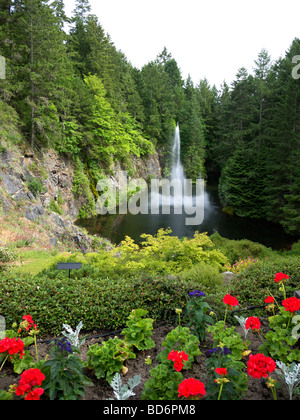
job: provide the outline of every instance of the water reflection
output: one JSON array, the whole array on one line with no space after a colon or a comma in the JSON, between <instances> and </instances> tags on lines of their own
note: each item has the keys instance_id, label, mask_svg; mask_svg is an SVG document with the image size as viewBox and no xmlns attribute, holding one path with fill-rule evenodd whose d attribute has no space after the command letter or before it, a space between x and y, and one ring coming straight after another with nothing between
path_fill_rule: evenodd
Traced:
<instances>
[{"instance_id":1,"label":"water reflection","mask_svg":"<svg viewBox=\"0 0 300 420\"><path fill-rule=\"evenodd\" d=\"M97 234L107 238L116 244L120 243L127 235L134 239L137 244L141 242L140 235L144 233L155 235L160 228L171 228L172 234L181 238L186 237L191 238L196 231L202 232L206 232L210 235L217 232L222 236L231 239L247 239L261 243L274 249L289 249L297 239L286 234L281 226L264 220L252 219L248 219L230 216L224 213L218 197L217 186L207 185L205 189L204 198L204 222L197 226L186 226L186 214L173 214L174 212L168 215L161 214L135 215L117 215L103 216L91 219L82 220L77 223L85 227L90 234Z\"/></svg>"}]
</instances>

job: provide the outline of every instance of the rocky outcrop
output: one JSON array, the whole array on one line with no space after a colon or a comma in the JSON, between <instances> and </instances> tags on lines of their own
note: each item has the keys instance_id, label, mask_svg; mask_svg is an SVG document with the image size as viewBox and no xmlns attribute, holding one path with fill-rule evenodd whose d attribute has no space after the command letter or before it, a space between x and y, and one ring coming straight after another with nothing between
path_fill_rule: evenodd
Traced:
<instances>
[{"instance_id":1,"label":"rocky outcrop","mask_svg":"<svg viewBox=\"0 0 300 420\"><path fill-rule=\"evenodd\" d=\"M74 197L73 188L74 174L75 170L72 160L59 155L52 149L37 156L31 151L14 148L6 148L0 155L0 211L4 214L17 210L21 217L25 217L31 222L43 223L51 233L49 240L53 246L56 242L56 238L60 238L66 234L72 237L76 243L83 247L89 240L74 223L78 215L84 199L80 197ZM133 178L142 178L146 180L161 177L161 170L158 155L154 154L146 158L140 159L133 157L131 162L132 166L130 173ZM109 170L111 179L117 178L116 173L124 170L119 163L115 163L113 168Z\"/></svg>"}]
</instances>

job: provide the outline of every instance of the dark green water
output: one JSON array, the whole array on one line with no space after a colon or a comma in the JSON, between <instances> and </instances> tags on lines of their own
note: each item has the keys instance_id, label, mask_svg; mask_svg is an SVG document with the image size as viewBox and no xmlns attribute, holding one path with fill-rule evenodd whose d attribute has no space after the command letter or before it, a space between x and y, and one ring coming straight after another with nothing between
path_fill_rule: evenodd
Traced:
<instances>
[{"instance_id":1,"label":"dark green water","mask_svg":"<svg viewBox=\"0 0 300 420\"><path fill-rule=\"evenodd\" d=\"M222 236L229 239L248 239L252 241L257 242L277 250L290 249L292 244L297 241L297 238L287 235L281 226L264 220L239 218L235 216L229 216L222 211L222 207L218 197L218 192L216 186L207 185L205 192L205 202L204 221L201 225L195 226L186 226L185 221L186 215L161 215L119 215L99 216L91 219L79 220L78 225L85 227L90 234L96 234L111 240L113 243L118 244L128 235L138 243L141 241L140 235L144 233L155 235L160 228L171 228L174 235L180 238L185 237L191 238L196 231L208 233L210 235L217 232Z\"/></svg>"}]
</instances>

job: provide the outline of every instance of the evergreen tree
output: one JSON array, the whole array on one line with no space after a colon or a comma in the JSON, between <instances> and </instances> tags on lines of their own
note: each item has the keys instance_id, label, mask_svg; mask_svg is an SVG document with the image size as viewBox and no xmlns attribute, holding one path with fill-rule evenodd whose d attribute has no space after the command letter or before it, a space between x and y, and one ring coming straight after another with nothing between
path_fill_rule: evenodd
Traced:
<instances>
[{"instance_id":1,"label":"evergreen tree","mask_svg":"<svg viewBox=\"0 0 300 420\"><path fill-rule=\"evenodd\" d=\"M64 87L65 79L70 72L69 63L64 46L65 36L63 29L65 18L61 1L53 2L50 6L46 0L14 0L11 18L8 22L12 40L12 51L10 63L12 70L8 76L9 80L13 85L13 103L21 117L25 127L27 137L32 147L52 144L55 138L60 137L60 117L66 114L67 101Z\"/></svg>"},{"instance_id":2,"label":"evergreen tree","mask_svg":"<svg viewBox=\"0 0 300 420\"><path fill-rule=\"evenodd\" d=\"M206 176L205 161L205 148L206 144L205 139L199 101L197 99L197 91L194 87L191 77L189 76L184 86L185 96L185 103L180 115L180 125L182 148L182 159L187 178L196 181L200 176L204 178Z\"/></svg>"}]
</instances>

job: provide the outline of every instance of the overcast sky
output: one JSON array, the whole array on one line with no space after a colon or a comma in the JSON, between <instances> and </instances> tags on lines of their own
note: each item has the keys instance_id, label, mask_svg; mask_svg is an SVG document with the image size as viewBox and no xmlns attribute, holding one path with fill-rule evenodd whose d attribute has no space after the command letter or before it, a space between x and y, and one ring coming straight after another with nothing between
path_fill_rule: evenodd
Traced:
<instances>
[{"instance_id":1,"label":"overcast sky","mask_svg":"<svg viewBox=\"0 0 300 420\"><path fill-rule=\"evenodd\" d=\"M184 80L190 74L195 84L206 77L211 85L216 84L217 88L224 80L229 84L233 81L239 68L244 67L250 72L258 55L262 48L266 48L274 61L283 56L295 37L300 37L300 0L292 0L151 0L90 0L92 11L98 18L101 25L110 36L116 47L122 51L133 65L139 68L156 58L165 46L176 60L181 70ZM75 6L75 0L64 0L69 17Z\"/></svg>"}]
</instances>

